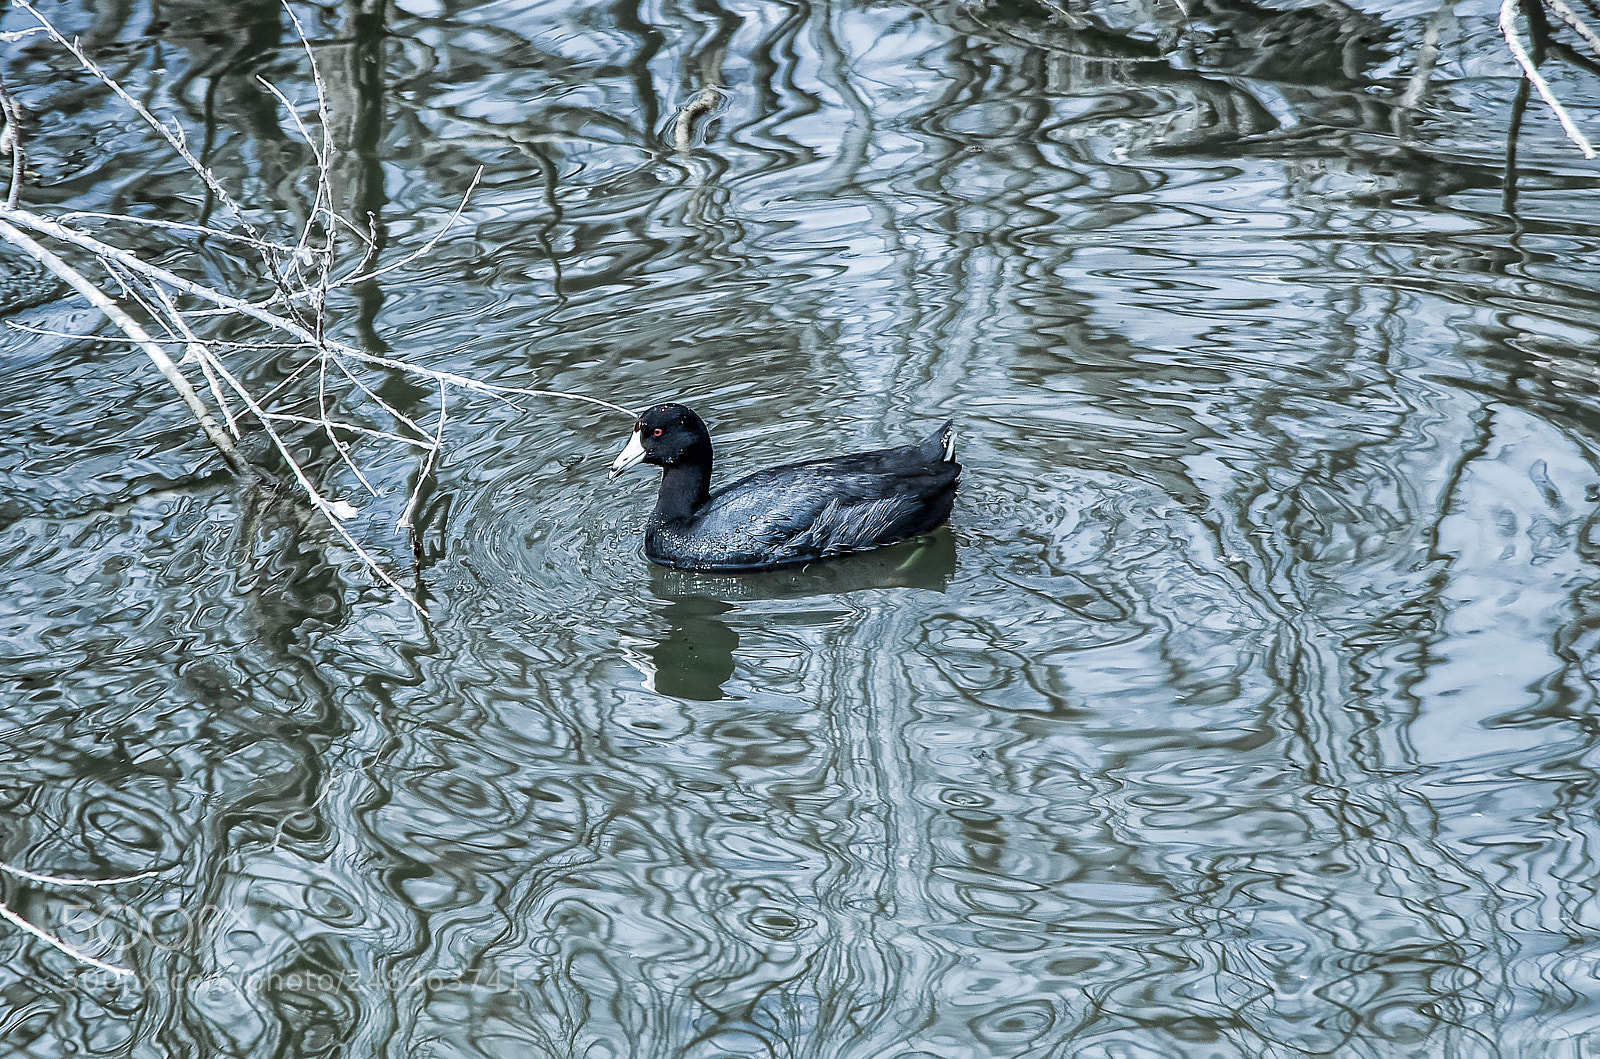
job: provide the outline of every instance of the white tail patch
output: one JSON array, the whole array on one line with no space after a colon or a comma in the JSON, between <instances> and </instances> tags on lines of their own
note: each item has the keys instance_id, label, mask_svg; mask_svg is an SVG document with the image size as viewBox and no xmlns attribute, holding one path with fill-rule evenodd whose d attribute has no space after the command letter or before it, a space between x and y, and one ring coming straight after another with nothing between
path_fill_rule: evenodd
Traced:
<instances>
[{"instance_id":1,"label":"white tail patch","mask_svg":"<svg viewBox=\"0 0 1600 1059\"><path fill-rule=\"evenodd\" d=\"M953 428L946 432L944 440L944 444L943 461L950 462L954 460L955 432Z\"/></svg>"}]
</instances>

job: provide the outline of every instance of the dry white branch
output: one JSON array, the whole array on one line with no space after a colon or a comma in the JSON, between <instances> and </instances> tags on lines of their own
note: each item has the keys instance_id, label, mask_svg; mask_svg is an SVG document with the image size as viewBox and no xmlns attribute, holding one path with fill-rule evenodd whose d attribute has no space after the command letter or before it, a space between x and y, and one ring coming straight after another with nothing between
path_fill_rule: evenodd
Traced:
<instances>
[{"instance_id":1,"label":"dry white branch","mask_svg":"<svg viewBox=\"0 0 1600 1059\"><path fill-rule=\"evenodd\" d=\"M280 0L282 7L293 25L306 55L315 90L322 135L321 149L318 154L316 198L312 216L314 222L319 207L325 212L326 239L317 271L317 294L313 318L316 324L319 347L324 334L328 288L336 249L340 218L335 207L331 176L331 161L335 147L333 140L333 124L328 110L326 86L315 58L308 35L288 0ZM288 300L288 290L284 289L279 292ZM307 224L308 234L313 225Z\"/></svg>"},{"instance_id":2,"label":"dry white branch","mask_svg":"<svg viewBox=\"0 0 1600 1059\"><path fill-rule=\"evenodd\" d=\"M243 210L209 169L198 160L189 149L181 125L175 123L171 126L157 118L137 99L84 52L77 42L66 37L27 0L12 0L13 5L31 14L49 35L138 116L160 135L229 210L253 238L261 238Z\"/></svg>"},{"instance_id":3,"label":"dry white branch","mask_svg":"<svg viewBox=\"0 0 1600 1059\"><path fill-rule=\"evenodd\" d=\"M315 487L269 419L269 414L189 327L167 293L167 287L240 314L249 304L148 264L138 256L64 225L19 209L0 214L37 233L51 236L93 254L113 277L123 277L125 290L172 331L177 331L211 383L225 379L243 405L254 413L313 506L371 571L420 611L417 602L344 527L341 519L354 509L342 502L328 500ZM156 339L92 282L20 229L0 219L0 235L32 254L103 312L131 339L140 345L182 397L211 440L240 475L251 474L227 435ZM289 292L271 257L282 245L264 240L216 177L189 151L181 126L175 128L158 119L25 0L17 3L41 23L41 27L160 135L235 216L248 234L243 241L258 251L272 275L280 298ZM313 65L325 134L318 157L318 194L312 222L321 214L334 215L325 162L332 147L323 85L301 26L291 9L290 13ZM320 335L292 320L275 314L243 312L288 333L324 356L328 355ZM316 281L322 292L314 325L322 331L327 281L333 250L333 224L328 224L328 240ZM166 311L144 299L127 279L138 275Z\"/></svg>"},{"instance_id":4,"label":"dry white branch","mask_svg":"<svg viewBox=\"0 0 1600 1059\"><path fill-rule=\"evenodd\" d=\"M9 150L11 158L11 169L6 201L6 206L11 209L18 205L25 174L25 135L23 127L23 110L9 94L2 77L0 79L0 125L4 126L0 134L0 150Z\"/></svg>"},{"instance_id":5,"label":"dry white branch","mask_svg":"<svg viewBox=\"0 0 1600 1059\"><path fill-rule=\"evenodd\" d=\"M243 244L258 250L265 248L284 253L293 253L295 248L286 244L267 241L251 235L245 235L211 227L123 214L111 214L92 211L71 211L57 215L57 219L64 222L88 219L138 225L191 233L211 238Z\"/></svg>"},{"instance_id":6,"label":"dry white branch","mask_svg":"<svg viewBox=\"0 0 1600 1059\"><path fill-rule=\"evenodd\" d=\"M298 323L253 304L188 280L119 248L26 210L16 210L6 215L29 228L47 234L201 299L259 321L293 336L310 345L359 361L445 382L466 390L487 394L552 397L596 405L631 417L634 413L624 406L585 394L546 388L508 387L486 383L455 373L439 371L403 361L366 352L350 345L322 338Z\"/></svg>"},{"instance_id":7,"label":"dry white branch","mask_svg":"<svg viewBox=\"0 0 1600 1059\"><path fill-rule=\"evenodd\" d=\"M77 332L39 327L10 319L0 320L4 326L25 333L41 336L113 344L136 344L133 339L91 331ZM299 342L251 342L216 339L208 339L208 346L233 350L271 350L304 349L306 344ZM152 336L154 341L163 346L188 346L187 340L177 337L163 338ZM197 311L190 311L185 314L192 317L208 314Z\"/></svg>"},{"instance_id":8,"label":"dry white branch","mask_svg":"<svg viewBox=\"0 0 1600 1059\"><path fill-rule=\"evenodd\" d=\"M130 977L134 974L132 970L107 963L71 946L34 925L19 915L4 903L0 901L0 916L19 928L72 958L106 972L125 977Z\"/></svg>"},{"instance_id":9,"label":"dry white branch","mask_svg":"<svg viewBox=\"0 0 1600 1059\"><path fill-rule=\"evenodd\" d=\"M0 902L0 917L47 944L73 958L96 968L121 976L132 976L131 970L106 963L68 944L36 926ZM100 887L135 882L159 875L157 871L148 871L125 877L92 879L59 877L32 872L0 861L0 872L43 885L71 887Z\"/></svg>"},{"instance_id":10,"label":"dry white branch","mask_svg":"<svg viewBox=\"0 0 1600 1059\"><path fill-rule=\"evenodd\" d=\"M1582 18L1574 9L1562 0L1543 0L1544 4L1581 37L1600 56L1600 36Z\"/></svg>"},{"instance_id":11,"label":"dry white branch","mask_svg":"<svg viewBox=\"0 0 1600 1059\"><path fill-rule=\"evenodd\" d=\"M374 271L344 276L334 282L338 286L346 286L366 282L404 267L425 256L443 237L451 228L465 209L472 193L481 179L484 170L481 165L477 170L466 192L452 215L440 229L423 247L404 258Z\"/></svg>"},{"instance_id":12,"label":"dry white branch","mask_svg":"<svg viewBox=\"0 0 1600 1059\"><path fill-rule=\"evenodd\" d=\"M358 389L371 401L397 422L409 427L420 437L426 437L428 432L415 420L396 409L357 375L343 359L334 356L333 362L350 383Z\"/></svg>"},{"instance_id":13,"label":"dry white branch","mask_svg":"<svg viewBox=\"0 0 1600 1059\"><path fill-rule=\"evenodd\" d=\"M305 30L288 0L281 1L305 51L316 93L321 139L315 137L287 95L271 82L260 81L285 109L314 160L316 182L309 215L295 240L266 240L216 175L190 151L182 124L157 117L34 7L37 0L16 0L51 37L163 139L237 220L236 232L199 224L78 211L51 218L23 208L0 209L0 236L25 249L101 310L127 338L107 338L12 325L35 333L131 343L141 347L183 399L212 442L241 476L255 477L232 443L247 415L256 418L307 499L376 578L399 593L421 614L421 604L390 575L342 524L356 509L321 494L276 425L288 422L321 428L355 478L374 495L378 492L357 461L350 437L367 437L421 450L425 458L398 525L409 528L441 455L451 387L507 400L519 396L560 398L594 405L632 417L630 409L603 399L556 389L502 386L372 353L329 337L329 291L384 276L424 258L458 224L483 175L481 167L448 220L419 250L383 267L372 267L378 247L377 218L367 215L368 232L340 214L331 172L336 148L326 86ZM137 225L203 239L216 238L256 253L273 288L270 297L255 302L190 279L116 244L119 225ZM440 390L438 418L430 431L387 401L362 379L363 370L388 370L431 380ZM264 394L253 395L223 353L248 349L302 350L307 356ZM231 322L253 321L286 338L285 342L203 339L194 322L219 316ZM392 432L334 419L335 395L330 367L338 372L340 390L397 424ZM274 410L267 402L282 398L314 368L318 374L315 417ZM101 286L38 241L51 239L92 258L116 286ZM362 262L334 277L342 229L351 232L366 252ZM221 426L181 370L191 362L199 368L226 427ZM169 337L158 338L135 317L142 313ZM162 348L175 346L186 352L178 363ZM71 222L76 219L95 223L95 235ZM121 290L121 304L107 292Z\"/></svg>"},{"instance_id":14,"label":"dry white branch","mask_svg":"<svg viewBox=\"0 0 1600 1059\"><path fill-rule=\"evenodd\" d=\"M126 877L104 878L97 879L60 877L35 873L0 861L0 872L41 884L68 887L91 887L115 885L139 881L156 876L160 873L153 870Z\"/></svg>"},{"instance_id":15,"label":"dry white branch","mask_svg":"<svg viewBox=\"0 0 1600 1059\"><path fill-rule=\"evenodd\" d=\"M1549 85L1539 72L1517 34L1515 23L1517 0L1502 0L1499 15L1499 26L1513 56L1522 69L1524 75L1555 114L1570 141L1574 143L1586 157L1592 159L1596 157L1596 151L1555 96Z\"/></svg>"},{"instance_id":16,"label":"dry white branch","mask_svg":"<svg viewBox=\"0 0 1600 1059\"><path fill-rule=\"evenodd\" d=\"M380 493L368 480L352 457L349 445L337 436L334 431L334 425L328 416L327 383L327 367L329 356L325 353L319 356L318 401L319 422L325 435L335 447L342 460L370 495L376 496Z\"/></svg>"},{"instance_id":17,"label":"dry white branch","mask_svg":"<svg viewBox=\"0 0 1600 1059\"><path fill-rule=\"evenodd\" d=\"M57 255L20 230L0 219L0 236L21 249L88 300L131 339L140 345L197 420L207 437L237 473L248 476L248 468L227 434L174 362L146 330L101 290ZM0 210L0 218L13 216L20 211Z\"/></svg>"},{"instance_id":18,"label":"dry white branch","mask_svg":"<svg viewBox=\"0 0 1600 1059\"><path fill-rule=\"evenodd\" d=\"M426 616L426 612L417 599L376 561L342 523L353 509L345 501L331 501L324 497L295 458L290 448L273 426L270 416L251 395L246 387L219 362L214 361L212 366L237 394L242 403L255 415L307 497L344 542L378 578L400 595L419 615Z\"/></svg>"},{"instance_id":19,"label":"dry white branch","mask_svg":"<svg viewBox=\"0 0 1600 1059\"><path fill-rule=\"evenodd\" d=\"M153 314L170 329L175 327L185 342L186 350L185 361L192 359L196 361L207 381L208 386L233 437L240 438L240 432L212 365L214 357L207 344L191 330L165 290L154 284L152 290L161 302L166 314Z\"/></svg>"},{"instance_id":20,"label":"dry white branch","mask_svg":"<svg viewBox=\"0 0 1600 1059\"><path fill-rule=\"evenodd\" d=\"M420 503L423 490L432 473L435 462L442 446L447 413L447 395L445 384L441 381L439 385L439 407L437 427L433 443L429 449L403 513L397 524L397 528L409 530L413 528L415 513Z\"/></svg>"},{"instance_id":21,"label":"dry white branch","mask_svg":"<svg viewBox=\"0 0 1600 1059\"><path fill-rule=\"evenodd\" d=\"M336 420L326 421L334 429L349 432L429 451L432 446L429 442L355 424ZM268 412L265 417L274 421L289 422L322 427L324 420L307 416L288 413Z\"/></svg>"},{"instance_id":22,"label":"dry white branch","mask_svg":"<svg viewBox=\"0 0 1600 1059\"><path fill-rule=\"evenodd\" d=\"M211 362L212 358L206 355L193 356L207 381L207 385L230 432L235 439L242 438L238 426ZM189 359L187 354L185 360Z\"/></svg>"}]
</instances>

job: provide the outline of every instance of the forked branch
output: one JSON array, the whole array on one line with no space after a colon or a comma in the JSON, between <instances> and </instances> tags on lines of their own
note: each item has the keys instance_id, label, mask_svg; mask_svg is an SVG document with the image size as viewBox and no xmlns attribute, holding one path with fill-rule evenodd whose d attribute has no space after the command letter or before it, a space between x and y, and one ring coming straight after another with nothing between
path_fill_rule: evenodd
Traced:
<instances>
[{"instance_id":1,"label":"forked branch","mask_svg":"<svg viewBox=\"0 0 1600 1059\"><path fill-rule=\"evenodd\" d=\"M23 172L20 114L0 84L0 101L10 132L13 177L6 206L0 208L0 236L23 250L102 312L128 341L142 348L237 476L253 481L263 477L244 460L234 440L251 418L275 447L304 496L372 573L420 611L420 606L354 537L345 524L355 508L320 491L279 429L284 423L320 427L356 480L377 494L358 461L351 439L380 439L420 450L421 467L398 524L411 529L423 489L439 463L451 388L500 397L529 396L576 400L631 416L629 409L603 399L556 389L499 386L363 350L330 337L329 292L382 277L426 257L460 219L482 175L481 168L450 217L420 249L386 266L372 267L376 241L337 212L330 176L334 147L325 86L303 27L287 0L282 3L307 55L321 129L320 139L277 85L261 82L286 111L313 158L316 184L309 216L297 236L269 239L218 177L194 154L181 124L154 113L27 0L14 0L46 33L162 139L231 215L236 226L231 230L204 224L80 211L49 217L21 206ZM109 234L126 225L172 235L219 239L257 256L272 286L271 296L258 301L188 278L114 242ZM362 368L397 371L430 380L440 391L436 420L426 427L386 401L359 376ZM242 370L226 361L250 349L301 350L306 359L262 396L252 395ZM284 341L237 342L205 338L198 329L217 318L263 324ZM336 381L339 395L391 421L392 431L344 421L333 416ZM268 401L291 400L315 373L315 416L270 407ZM353 232L362 245L362 260L335 276L341 228ZM206 380L200 390L184 373L191 363ZM48 243L73 249L80 256L69 262ZM86 261L99 265L101 279L91 278ZM72 222L94 221L94 233ZM176 361L169 347L185 350ZM108 291L121 289L121 301Z\"/></svg>"},{"instance_id":2,"label":"forked branch","mask_svg":"<svg viewBox=\"0 0 1600 1059\"><path fill-rule=\"evenodd\" d=\"M1523 74L1556 116L1569 140L1577 146L1586 158L1596 158L1596 151L1559 101L1520 40L1515 23L1519 0L1502 0L1499 12L1499 26L1509 49L1522 70Z\"/></svg>"}]
</instances>

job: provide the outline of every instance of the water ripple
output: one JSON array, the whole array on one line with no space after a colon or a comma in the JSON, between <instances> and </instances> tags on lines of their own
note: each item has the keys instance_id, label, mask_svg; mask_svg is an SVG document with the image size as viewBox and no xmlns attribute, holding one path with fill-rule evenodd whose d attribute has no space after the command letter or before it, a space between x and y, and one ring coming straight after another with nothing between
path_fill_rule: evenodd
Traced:
<instances>
[{"instance_id":1,"label":"water ripple","mask_svg":"<svg viewBox=\"0 0 1600 1059\"><path fill-rule=\"evenodd\" d=\"M1596 566L1600 455L1591 177L1544 114L1522 115L1513 196L1504 188L1513 85L1490 10L1136 4L1077 7L1066 22L1034 4L631 7L404 3L367 22L340 6L304 11L329 75L338 151L373 189L391 260L420 247L452 213L480 164L486 178L444 240L336 321L434 365L497 382L591 392L630 406L684 397L713 420L722 472L906 439L954 415L967 471L953 526L926 541L812 569L734 578L650 569L638 548L654 482L604 479L628 420L568 401L455 399L417 561L390 530L416 473L410 461L357 448L382 495L366 499L311 431L299 439L332 493L360 501L356 530L426 592L429 620L419 623L302 513L207 476L198 440L140 360L102 343L0 339L8 432L0 439L1 861L73 877L162 873L121 887L71 889L7 878L6 907L139 974L131 984L97 979L18 931L0 932L0 1037L19 1054L727 1056L1556 1056L1594 1036ZM272 122L256 75L311 98L275 4L63 7L60 15L141 97L178 106L217 171L273 230L307 211L306 150ZM29 147L39 201L89 209L132 203L191 221L199 199L109 98L38 42L21 44L5 74L40 126ZM710 84L726 94L678 151L675 108ZM158 246L255 287L224 249ZM410 414L431 415L433 394L393 378L378 382ZM1582 112L1587 82L1553 56L1545 66ZM88 326L63 302L26 310L56 330ZM295 370L268 355L250 369L257 382Z\"/></svg>"}]
</instances>

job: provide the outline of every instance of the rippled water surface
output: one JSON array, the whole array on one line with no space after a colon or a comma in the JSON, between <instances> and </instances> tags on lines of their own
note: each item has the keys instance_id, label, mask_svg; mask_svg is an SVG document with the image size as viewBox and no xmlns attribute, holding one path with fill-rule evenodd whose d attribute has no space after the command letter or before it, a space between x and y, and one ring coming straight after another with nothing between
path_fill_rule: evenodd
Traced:
<instances>
[{"instance_id":1,"label":"rippled water surface","mask_svg":"<svg viewBox=\"0 0 1600 1059\"><path fill-rule=\"evenodd\" d=\"M686 398L712 423L722 471L912 439L954 416L966 471L952 527L926 541L803 571L718 578L650 568L638 548L654 476L605 480L630 420L566 398L451 396L443 460L413 543L394 529L419 470L413 456L377 440L355 446L373 498L314 428L299 450L326 490L361 507L350 528L427 602L424 621L294 504L235 486L140 352L90 336L101 325L8 250L0 266L42 295L7 303L8 320L62 334L0 333L0 861L62 877L154 876L102 889L4 877L0 897L17 916L136 974L108 976L0 923L0 1053L33 1056L1199 1057L1600 1056L1595 650L1600 631L1600 204L1595 171L1519 88L1490 4L1089 3L619 3L408 0L297 6L326 81L335 193L348 216L372 214L386 264L423 249L484 171L463 212L426 255L333 303L336 330L355 343L484 380L643 403ZM262 217L293 229L309 210L311 153L258 77L280 87L316 125L307 58L277 2L67 2L51 13L144 102L167 113ZM46 38L8 43L4 76L31 115L28 203L195 222L218 208L151 134ZM143 249L253 297L268 291L224 246L157 230ZM1561 52L1545 68L1581 123L1600 131L1594 75ZM365 381L431 430L440 398L429 381L394 372ZM262 392L297 365L263 348L247 368Z\"/></svg>"}]
</instances>

